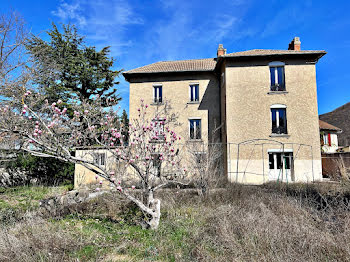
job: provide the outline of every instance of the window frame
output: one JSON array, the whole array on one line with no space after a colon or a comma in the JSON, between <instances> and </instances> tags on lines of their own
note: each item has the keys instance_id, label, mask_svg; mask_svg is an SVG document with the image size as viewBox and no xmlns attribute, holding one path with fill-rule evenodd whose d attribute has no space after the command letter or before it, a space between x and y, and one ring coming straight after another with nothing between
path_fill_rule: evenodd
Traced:
<instances>
[{"instance_id":1,"label":"window frame","mask_svg":"<svg viewBox=\"0 0 350 262\"><path fill-rule=\"evenodd\" d=\"M154 136L158 136L160 138L157 140L150 140L153 142L163 142L165 140L165 136L164 125L159 125L161 124L157 125L154 125L159 127L161 126L161 128L159 128L159 130L154 130L157 129L157 128L154 127L153 130L154 132L159 131L157 132L162 132L161 136L160 134L156 135L156 133L154 133ZM161 122L165 121L165 118L161 117L163 118L154 118L153 117L152 122L156 123L154 122Z\"/></svg>"},{"instance_id":2,"label":"window frame","mask_svg":"<svg viewBox=\"0 0 350 262\"><path fill-rule=\"evenodd\" d=\"M153 85L153 103L156 104L162 104L163 102L163 92L162 87L164 86L160 84L157 84Z\"/></svg>"},{"instance_id":3,"label":"window frame","mask_svg":"<svg viewBox=\"0 0 350 262\"><path fill-rule=\"evenodd\" d=\"M189 99L190 103L198 103L200 102L199 87L199 83L190 83L189 86ZM193 88L194 87L196 88Z\"/></svg>"},{"instance_id":4,"label":"window frame","mask_svg":"<svg viewBox=\"0 0 350 262\"><path fill-rule=\"evenodd\" d=\"M104 152L100 153L94 153L94 162L99 166L106 166L106 153Z\"/></svg>"},{"instance_id":5,"label":"window frame","mask_svg":"<svg viewBox=\"0 0 350 262\"><path fill-rule=\"evenodd\" d=\"M285 63L277 61L269 63L270 79L270 91L273 92L285 92L286 90L285 71ZM279 83L279 75L278 68L282 68L282 72L281 76L282 80L280 81L283 83ZM274 86L272 83L272 67L274 70Z\"/></svg>"},{"instance_id":6,"label":"window frame","mask_svg":"<svg viewBox=\"0 0 350 262\"><path fill-rule=\"evenodd\" d=\"M193 117L194 118L189 118L189 140L195 141L198 140L202 140L202 127L201 118L197 118ZM191 121L195 121L193 122L197 124L195 126L194 124L193 138L191 138ZM199 123L199 139L196 134L198 133L197 129L198 127L197 123ZM200 122L197 122L198 121Z\"/></svg>"},{"instance_id":7,"label":"window frame","mask_svg":"<svg viewBox=\"0 0 350 262\"><path fill-rule=\"evenodd\" d=\"M275 135L288 135L287 114L287 107L284 105L280 104L277 104L270 106L271 118L271 133ZM280 122L280 110L284 110L284 126L283 128ZM276 126L274 126L274 112L276 113L275 118Z\"/></svg>"}]
</instances>

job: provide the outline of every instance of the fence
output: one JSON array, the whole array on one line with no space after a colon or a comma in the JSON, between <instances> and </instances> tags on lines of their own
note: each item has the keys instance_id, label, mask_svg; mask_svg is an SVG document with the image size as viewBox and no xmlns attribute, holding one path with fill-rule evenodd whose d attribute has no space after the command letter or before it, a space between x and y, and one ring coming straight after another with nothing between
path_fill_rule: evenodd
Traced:
<instances>
[{"instance_id":1,"label":"fence","mask_svg":"<svg viewBox=\"0 0 350 262\"><path fill-rule=\"evenodd\" d=\"M338 153L326 154L322 154L322 174L324 177L335 178L339 178L347 172L349 177L350 171L350 152L345 152L347 153Z\"/></svg>"}]
</instances>

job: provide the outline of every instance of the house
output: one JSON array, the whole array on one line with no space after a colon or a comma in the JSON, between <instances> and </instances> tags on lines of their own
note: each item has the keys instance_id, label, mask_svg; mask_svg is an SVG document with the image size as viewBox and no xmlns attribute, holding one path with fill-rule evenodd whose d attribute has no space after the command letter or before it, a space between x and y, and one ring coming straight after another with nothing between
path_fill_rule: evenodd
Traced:
<instances>
[{"instance_id":1,"label":"house","mask_svg":"<svg viewBox=\"0 0 350 262\"><path fill-rule=\"evenodd\" d=\"M170 101L173 110L179 112L178 121L182 124L176 127L177 133L184 138L183 143L187 145L200 144L207 145L218 141L222 144L224 168L229 180L233 182L259 184L274 180L308 182L322 179L320 140L316 88L316 62L327 53L322 50L301 50L300 38L295 37L288 46L288 50L269 50L257 49L239 52L227 53L222 44L218 46L216 57L212 58L175 61L162 61L123 72L124 77L130 84L130 119L136 119L141 98L154 110L163 106L164 101Z\"/></svg>"},{"instance_id":2,"label":"house","mask_svg":"<svg viewBox=\"0 0 350 262\"><path fill-rule=\"evenodd\" d=\"M349 129L350 123L350 102L347 103L337 108L330 112L323 114L319 115L319 119L335 126L341 129L343 131L340 133L338 133L338 144L346 150L349 150L350 144L350 127Z\"/></svg>"},{"instance_id":3,"label":"house","mask_svg":"<svg viewBox=\"0 0 350 262\"><path fill-rule=\"evenodd\" d=\"M324 121L320 120L319 121L320 133L321 149L322 153L333 153L337 152L339 148L338 143L338 134L342 132L343 131L339 128L334 126Z\"/></svg>"}]
</instances>

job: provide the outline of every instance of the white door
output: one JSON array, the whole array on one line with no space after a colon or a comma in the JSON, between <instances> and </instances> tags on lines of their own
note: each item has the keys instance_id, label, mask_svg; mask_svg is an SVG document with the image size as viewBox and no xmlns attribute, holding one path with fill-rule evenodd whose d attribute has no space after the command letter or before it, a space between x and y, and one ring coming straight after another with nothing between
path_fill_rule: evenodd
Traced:
<instances>
[{"instance_id":1,"label":"white door","mask_svg":"<svg viewBox=\"0 0 350 262\"><path fill-rule=\"evenodd\" d=\"M289 182L294 180L293 177L293 154L290 152L270 152L269 155L269 181L276 181L276 180L285 182Z\"/></svg>"}]
</instances>

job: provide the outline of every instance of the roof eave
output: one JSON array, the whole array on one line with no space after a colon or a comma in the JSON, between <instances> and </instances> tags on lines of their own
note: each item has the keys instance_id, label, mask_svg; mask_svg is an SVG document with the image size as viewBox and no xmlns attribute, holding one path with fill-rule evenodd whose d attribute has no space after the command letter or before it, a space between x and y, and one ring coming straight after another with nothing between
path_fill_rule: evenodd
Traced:
<instances>
[{"instance_id":1,"label":"roof eave","mask_svg":"<svg viewBox=\"0 0 350 262\"><path fill-rule=\"evenodd\" d=\"M122 73L125 79L127 80L133 77L137 77L151 75L164 75L177 74L190 73L194 73L198 72L202 73L207 72L214 72L214 69L206 70L188 70L174 71L156 72L124 72Z\"/></svg>"}]
</instances>

